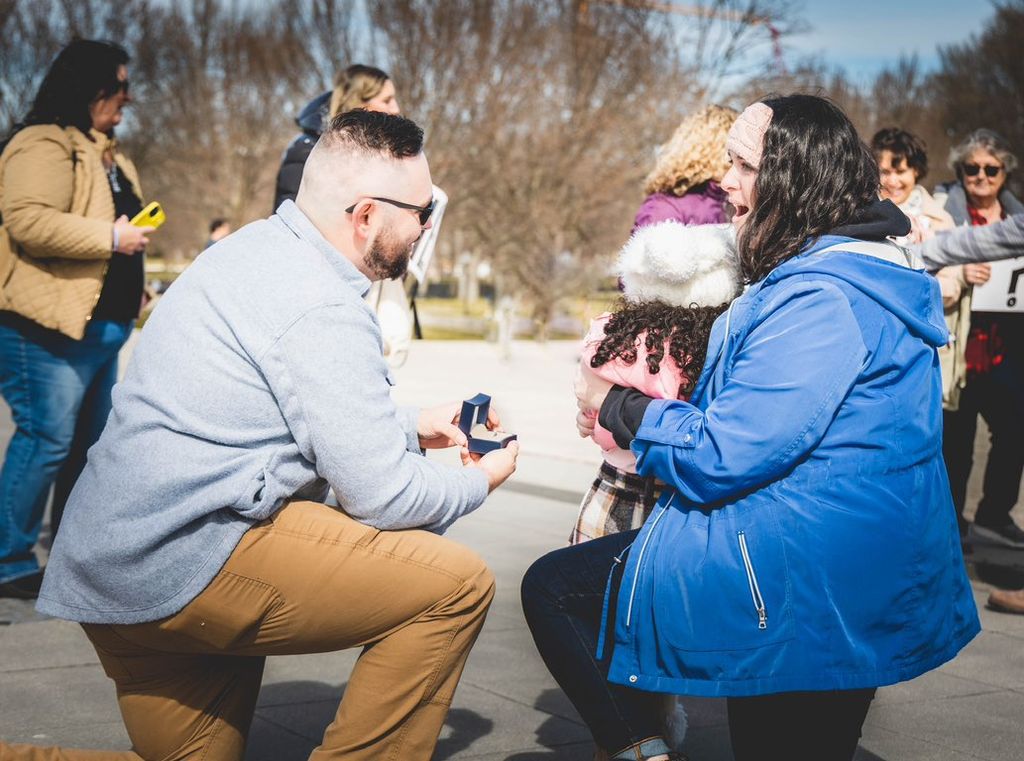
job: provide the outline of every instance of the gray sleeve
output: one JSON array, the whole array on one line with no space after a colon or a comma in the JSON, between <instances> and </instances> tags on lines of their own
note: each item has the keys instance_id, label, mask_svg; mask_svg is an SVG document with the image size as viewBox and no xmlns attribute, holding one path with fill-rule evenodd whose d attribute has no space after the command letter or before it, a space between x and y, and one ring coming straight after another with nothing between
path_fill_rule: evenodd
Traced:
<instances>
[{"instance_id":1,"label":"gray sleeve","mask_svg":"<svg viewBox=\"0 0 1024 761\"><path fill-rule=\"evenodd\" d=\"M396 408L396 414L400 425L406 434L407 440L407 450L416 453L422 453L422 448L420 445L418 433L418 425L420 408L411 406L401 406Z\"/></svg>"},{"instance_id":2,"label":"gray sleeve","mask_svg":"<svg viewBox=\"0 0 1024 761\"><path fill-rule=\"evenodd\" d=\"M1024 214L1015 214L1002 221L981 227L964 226L938 235L923 243L910 247L922 259L929 270L935 270L949 265L1000 260L1024 255Z\"/></svg>"},{"instance_id":3,"label":"gray sleeve","mask_svg":"<svg viewBox=\"0 0 1024 761\"><path fill-rule=\"evenodd\" d=\"M333 489L341 508L355 519L380 529L420 528L441 531L482 504L488 493L487 476L479 469L443 465L418 454L410 451L410 407L400 411L392 402L387 367L380 350L380 340L372 315L361 301L353 304L329 304L313 309L291 325L265 354L261 365L298 448Z\"/></svg>"}]
</instances>

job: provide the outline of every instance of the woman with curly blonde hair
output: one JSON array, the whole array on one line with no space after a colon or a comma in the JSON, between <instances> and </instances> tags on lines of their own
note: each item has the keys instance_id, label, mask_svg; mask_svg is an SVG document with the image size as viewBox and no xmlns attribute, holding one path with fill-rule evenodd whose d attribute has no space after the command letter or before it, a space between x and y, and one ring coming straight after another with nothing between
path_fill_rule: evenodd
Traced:
<instances>
[{"instance_id":1,"label":"woman with curly blonde hair","mask_svg":"<svg viewBox=\"0 0 1024 761\"><path fill-rule=\"evenodd\" d=\"M635 218L634 229L666 220L673 220L686 224L713 224L726 222L725 204L726 196L719 184L729 167L725 145L727 133L739 114L733 109L717 105L709 105L686 118L677 128L669 141L659 148L656 165L644 181L645 199Z\"/></svg>"}]
</instances>

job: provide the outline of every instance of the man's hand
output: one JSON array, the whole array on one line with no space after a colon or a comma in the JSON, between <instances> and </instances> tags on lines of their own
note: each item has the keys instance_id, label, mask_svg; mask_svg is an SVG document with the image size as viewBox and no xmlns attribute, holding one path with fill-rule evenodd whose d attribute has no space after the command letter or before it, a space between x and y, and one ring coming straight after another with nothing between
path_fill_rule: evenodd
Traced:
<instances>
[{"instance_id":1,"label":"man's hand","mask_svg":"<svg viewBox=\"0 0 1024 761\"><path fill-rule=\"evenodd\" d=\"M453 446L465 446L467 442L466 435L457 427L458 419L461 408L461 402L450 402L436 407L421 410L417 426L417 432L421 448L426 449L446 448Z\"/></svg>"},{"instance_id":2,"label":"man's hand","mask_svg":"<svg viewBox=\"0 0 1024 761\"><path fill-rule=\"evenodd\" d=\"M965 281L970 284L975 285L980 285L988 282L991 276L991 265L987 263L971 263L963 265L963 272Z\"/></svg>"},{"instance_id":3,"label":"man's hand","mask_svg":"<svg viewBox=\"0 0 1024 761\"><path fill-rule=\"evenodd\" d=\"M426 449L446 448L453 446L465 447L468 439L458 426L462 405L462 401L454 401L432 408L421 410L417 426L417 431L421 448ZM500 419L492 404L488 410L487 429L496 430L500 428Z\"/></svg>"},{"instance_id":4,"label":"man's hand","mask_svg":"<svg viewBox=\"0 0 1024 761\"><path fill-rule=\"evenodd\" d=\"M518 441L512 441L506 447L493 450L483 455L471 454L466 446L462 446L460 452L464 467L477 467L484 471L487 477L489 493L493 491L507 479L515 471L519 449Z\"/></svg>"}]
</instances>

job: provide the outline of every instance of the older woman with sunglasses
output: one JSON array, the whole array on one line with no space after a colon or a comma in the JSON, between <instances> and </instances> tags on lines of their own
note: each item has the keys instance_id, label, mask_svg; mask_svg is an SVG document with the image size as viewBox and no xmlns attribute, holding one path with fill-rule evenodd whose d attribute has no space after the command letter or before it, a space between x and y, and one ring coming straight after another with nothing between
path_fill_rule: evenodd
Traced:
<instances>
[{"instance_id":1,"label":"older woman with sunglasses","mask_svg":"<svg viewBox=\"0 0 1024 761\"><path fill-rule=\"evenodd\" d=\"M973 541L1024 549L1024 531L1009 517L1019 495L1024 458L1024 314L971 312L972 285L979 281L965 280L953 317L960 326L952 348L963 368L944 412L944 454L958 517L964 509L967 484L973 463L974 442L978 415L983 416L991 432L991 447L986 468L983 495L969 532ZM1018 162L1005 140L991 130L979 128L952 150L949 163L956 173L957 181L946 188L945 198L938 189L937 196L958 225L982 226L1024 212L1024 205L1005 187Z\"/></svg>"}]
</instances>

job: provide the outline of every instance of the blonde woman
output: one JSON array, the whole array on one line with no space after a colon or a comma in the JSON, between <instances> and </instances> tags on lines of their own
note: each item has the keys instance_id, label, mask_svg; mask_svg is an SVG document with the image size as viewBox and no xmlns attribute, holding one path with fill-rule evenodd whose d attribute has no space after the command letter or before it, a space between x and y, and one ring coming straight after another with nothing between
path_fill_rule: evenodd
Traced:
<instances>
[{"instance_id":1,"label":"blonde woman","mask_svg":"<svg viewBox=\"0 0 1024 761\"><path fill-rule=\"evenodd\" d=\"M386 72L374 67L355 64L338 73L330 99L329 119L338 115L358 108L397 115L401 112L396 97L396 91L393 83Z\"/></svg>"},{"instance_id":2,"label":"blonde woman","mask_svg":"<svg viewBox=\"0 0 1024 761\"><path fill-rule=\"evenodd\" d=\"M333 90L322 94L306 105L295 121L302 131L292 142L285 151L276 181L274 207L275 211L285 199L295 200L305 163L323 128L324 122L340 114L359 108L396 115L400 113L394 85L387 73L375 67L358 64L354 64L339 72L335 79Z\"/></svg>"},{"instance_id":3,"label":"blonde woman","mask_svg":"<svg viewBox=\"0 0 1024 761\"><path fill-rule=\"evenodd\" d=\"M674 220L686 224L715 224L728 222L725 209L726 196L719 183L729 169L725 145L727 133L739 114L732 109L716 105L709 105L686 118L677 128L669 141L659 148L655 166L645 180L644 189L646 197L635 218L634 229L668 220Z\"/></svg>"}]
</instances>

